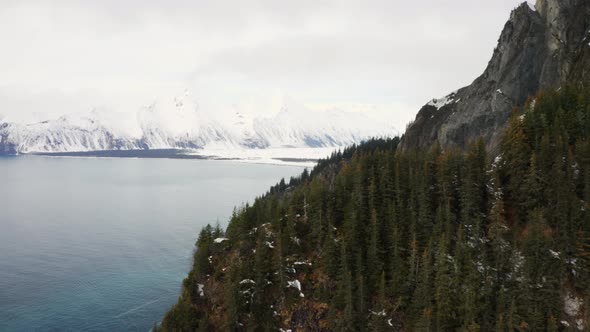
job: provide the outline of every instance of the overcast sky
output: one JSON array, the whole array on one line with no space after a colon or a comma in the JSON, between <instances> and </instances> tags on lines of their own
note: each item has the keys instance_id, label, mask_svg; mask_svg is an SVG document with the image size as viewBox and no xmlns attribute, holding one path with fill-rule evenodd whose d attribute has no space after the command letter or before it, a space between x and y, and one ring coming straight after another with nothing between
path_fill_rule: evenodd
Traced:
<instances>
[{"instance_id":1,"label":"overcast sky","mask_svg":"<svg viewBox=\"0 0 590 332\"><path fill-rule=\"evenodd\" d=\"M176 0L37 0L0 0L0 114L15 118L49 118L57 114L88 110L98 106L124 111L133 110L156 99L182 94L186 88L204 105L263 105L258 102L285 94L307 105L356 105L373 104L391 111L405 121L414 116L420 106L429 100L468 84L483 71L510 12L521 1L509 0L480 1L466 0L379 1L315 0L280 1Z\"/></svg>"}]
</instances>

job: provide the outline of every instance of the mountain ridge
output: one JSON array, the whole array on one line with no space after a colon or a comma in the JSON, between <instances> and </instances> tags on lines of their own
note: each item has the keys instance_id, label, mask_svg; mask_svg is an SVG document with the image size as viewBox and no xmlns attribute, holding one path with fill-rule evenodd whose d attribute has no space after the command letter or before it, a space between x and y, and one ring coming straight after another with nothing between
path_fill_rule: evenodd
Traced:
<instances>
[{"instance_id":1,"label":"mountain ridge","mask_svg":"<svg viewBox=\"0 0 590 332\"><path fill-rule=\"evenodd\" d=\"M407 128L400 145L400 149L425 148L437 143L444 147L456 146L464 149L469 142L482 136L489 151L495 150L513 109L523 106L528 97L534 95L541 90L558 88L567 83L587 85L590 81L590 2L581 0L538 0L533 11L529 3L525 2L513 10L499 37L498 44L484 72L469 85L446 96L429 102L420 109L415 119ZM436 103L438 99L454 99L452 103Z\"/></svg>"},{"instance_id":2,"label":"mountain ridge","mask_svg":"<svg viewBox=\"0 0 590 332\"><path fill-rule=\"evenodd\" d=\"M268 116L248 116L237 111L229 117L217 116L201 110L198 104L186 94L181 97L155 102L135 113L127 114L118 114L98 109L88 113L70 114L51 120L28 124L17 123L0 120L0 154L85 152L92 151L124 150L173 149L241 149L337 147L355 144L374 136L390 136L396 133L396 128L381 120L364 112L354 112L338 110L317 111L291 100L285 100L281 108L276 114Z\"/></svg>"}]
</instances>

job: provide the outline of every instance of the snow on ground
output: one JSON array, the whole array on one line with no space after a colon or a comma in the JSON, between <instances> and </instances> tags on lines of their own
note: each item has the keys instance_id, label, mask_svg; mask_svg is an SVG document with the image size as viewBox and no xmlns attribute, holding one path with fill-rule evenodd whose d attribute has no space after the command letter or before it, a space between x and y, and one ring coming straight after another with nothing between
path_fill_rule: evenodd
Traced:
<instances>
[{"instance_id":1,"label":"snow on ground","mask_svg":"<svg viewBox=\"0 0 590 332\"><path fill-rule=\"evenodd\" d=\"M304 296L304 295L301 291L301 284L299 280L295 279L294 281L288 281L287 288L294 288L298 290L299 291L299 295L302 299Z\"/></svg>"},{"instance_id":2,"label":"snow on ground","mask_svg":"<svg viewBox=\"0 0 590 332\"><path fill-rule=\"evenodd\" d=\"M300 291L301 291L301 284L298 279L293 281L288 281L288 283L287 287L290 287L295 288Z\"/></svg>"},{"instance_id":3,"label":"snow on ground","mask_svg":"<svg viewBox=\"0 0 590 332\"><path fill-rule=\"evenodd\" d=\"M196 150L187 154L192 155L205 156L212 159L222 159L233 160L241 162L267 164L284 165L308 167L314 167L318 159L327 158L334 152L343 149L343 147L329 147L327 148L277 148L255 149L210 149Z\"/></svg>"},{"instance_id":4,"label":"snow on ground","mask_svg":"<svg viewBox=\"0 0 590 332\"><path fill-rule=\"evenodd\" d=\"M552 256L557 259L561 258L560 257L560 253L550 249L549 251Z\"/></svg>"},{"instance_id":5,"label":"snow on ground","mask_svg":"<svg viewBox=\"0 0 590 332\"><path fill-rule=\"evenodd\" d=\"M571 295L572 294L566 294L565 298L564 299L564 309L565 313L572 317L579 315L580 310L582 307L583 303L582 299L576 297Z\"/></svg>"},{"instance_id":6,"label":"snow on ground","mask_svg":"<svg viewBox=\"0 0 590 332\"><path fill-rule=\"evenodd\" d=\"M304 261L306 262L301 261L298 261L293 263L295 265L305 265L312 266L312 263L308 262Z\"/></svg>"},{"instance_id":7,"label":"snow on ground","mask_svg":"<svg viewBox=\"0 0 590 332\"><path fill-rule=\"evenodd\" d=\"M255 284L254 280L250 279L245 279L241 281L240 280L240 284Z\"/></svg>"}]
</instances>

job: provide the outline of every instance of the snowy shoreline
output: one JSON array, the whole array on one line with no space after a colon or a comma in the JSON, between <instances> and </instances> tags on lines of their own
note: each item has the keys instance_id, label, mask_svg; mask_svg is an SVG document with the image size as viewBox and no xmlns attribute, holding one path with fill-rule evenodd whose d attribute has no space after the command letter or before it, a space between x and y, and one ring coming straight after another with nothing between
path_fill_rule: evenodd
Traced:
<instances>
[{"instance_id":1,"label":"snowy shoreline","mask_svg":"<svg viewBox=\"0 0 590 332\"><path fill-rule=\"evenodd\" d=\"M107 150L87 151L65 152L34 152L15 155L18 156L36 156L59 157L94 158L132 158L141 159L146 158L181 159L229 161L248 163L292 166L307 167L311 167L315 166L318 160L329 157L333 152L343 148L344 147L330 147L328 148L278 148L256 149L161 149L139 150Z\"/></svg>"}]
</instances>

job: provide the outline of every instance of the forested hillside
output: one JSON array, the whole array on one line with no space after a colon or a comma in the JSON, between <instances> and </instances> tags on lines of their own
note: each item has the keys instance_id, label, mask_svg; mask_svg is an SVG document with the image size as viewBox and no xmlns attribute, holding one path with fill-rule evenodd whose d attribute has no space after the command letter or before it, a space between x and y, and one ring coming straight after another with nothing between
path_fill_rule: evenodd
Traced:
<instances>
[{"instance_id":1,"label":"forested hillside","mask_svg":"<svg viewBox=\"0 0 590 332\"><path fill-rule=\"evenodd\" d=\"M488 155L483 141L473 141L465 151L433 147L428 150L396 150L399 139L375 140L350 148L319 163L315 169L288 183L282 182L252 204L236 210L226 230L206 226L197 240L193 269L183 283L183 290L177 304L166 314L159 329L166 331L445 331L573 331L590 329L590 164L590 90L572 87L540 94L529 100L523 110L515 110L497 151Z\"/></svg>"}]
</instances>

